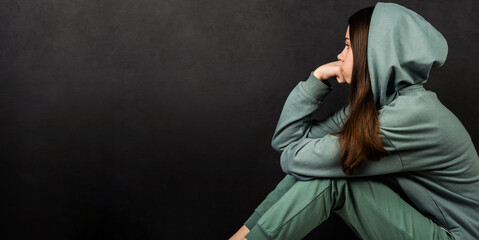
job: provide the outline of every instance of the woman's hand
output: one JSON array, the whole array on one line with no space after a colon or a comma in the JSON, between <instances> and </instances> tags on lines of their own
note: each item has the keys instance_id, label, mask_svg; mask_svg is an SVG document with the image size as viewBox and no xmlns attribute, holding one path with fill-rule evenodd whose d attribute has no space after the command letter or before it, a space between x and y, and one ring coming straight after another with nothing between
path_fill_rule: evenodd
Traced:
<instances>
[{"instance_id":1,"label":"woman's hand","mask_svg":"<svg viewBox=\"0 0 479 240\"><path fill-rule=\"evenodd\" d=\"M313 75L317 78L322 81L324 81L330 78L335 77L339 84L340 83L344 83L346 82L343 75L341 66L343 62L339 61L336 61L325 64L324 64L317 68L313 73Z\"/></svg>"}]
</instances>

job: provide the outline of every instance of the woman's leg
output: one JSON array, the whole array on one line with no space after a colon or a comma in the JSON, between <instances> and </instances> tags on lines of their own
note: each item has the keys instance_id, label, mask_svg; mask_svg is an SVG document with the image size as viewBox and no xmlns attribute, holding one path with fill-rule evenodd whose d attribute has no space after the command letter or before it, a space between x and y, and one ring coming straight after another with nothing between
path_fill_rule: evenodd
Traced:
<instances>
[{"instance_id":1,"label":"woman's leg","mask_svg":"<svg viewBox=\"0 0 479 240\"><path fill-rule=\"evenodd\" d=\"M286 175L279 183L273 191L268 194L266 198L262 201L254 211L252 215L248 218L244 224L229 240L243 239L244 237L255 224L260 217L275 203L296 183L297 179L291 175Z\"/></svg>"},{"instance_id":2,"label":"woman's leg","mask_svg":"<svg viewBox=\"0 0 479 240\"><path fill-rule=\"evenodd\" d=\"M341 207L334 210L353 230L357 235L363 239L385 239L385 235L389 239L433 239L450 240L454 238L433 221L422 214L403 199L399 195L386 185L379 181L355 179L349 179L345 186L345 202Z\"/></svg>"},{"instance_id":3,"label":"woman's leg","mask_svg":"<svg viewBox=\"0 0 479 240\"><path fill-rule=\"evenodd\" d=\"M286 175L279 183L273 191L268 194L266 198L262 201L254 211L252 215L248 218L244 224L248 229L252 229L257 222L259 218L277 202L298 180L291 175Z\"/></svg>"},{"instance_id":4,"label":"woman's leg","mask_svg":"<svg viewBox=\"0 0 479 240\"><path fill-rule=\"evenodd\" d=\"M361 239L452 239L445 231L406 202L396 193L384 184L380 182L367 179L350 179L318 179L307 181L298 181L258 219L257 223L245 237L249 240L266 239L301 239L327 219L332 211L336 212L352 229Z\"/></svg>"}]
</instances>

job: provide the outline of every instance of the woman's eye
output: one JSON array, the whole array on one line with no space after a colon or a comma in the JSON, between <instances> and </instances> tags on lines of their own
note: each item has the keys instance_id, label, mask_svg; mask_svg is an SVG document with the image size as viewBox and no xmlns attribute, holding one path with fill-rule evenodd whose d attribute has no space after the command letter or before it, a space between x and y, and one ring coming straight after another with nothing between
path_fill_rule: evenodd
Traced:
<instances>
[{"instance_id":1,"label":"woman's eye","mask_svg":"<svg viewBox=\"0 0 479 240\"><path fill-rule=\"evenodd\" d=\"M349 48L349 45L347 44L344 45L348 48Z\"/></svg>"}]
</instances>

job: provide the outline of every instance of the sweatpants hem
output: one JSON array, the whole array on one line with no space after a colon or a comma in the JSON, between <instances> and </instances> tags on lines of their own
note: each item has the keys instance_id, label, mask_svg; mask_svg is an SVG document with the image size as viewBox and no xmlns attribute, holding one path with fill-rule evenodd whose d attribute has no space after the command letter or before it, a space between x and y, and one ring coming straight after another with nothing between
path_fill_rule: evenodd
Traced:
<instances>
[{"instance_id":1,"label":"sweatpants hem","mask_svg":"<svg viewBox=\"0 0 479 240\"><path fill-rule=\"evenodd\" d=\"M271 239L263 230L260 226L256 224L250 231L249 233L245 235L245 238L249 240L271 240Z\"/></svg>"},{"instance_id":2,"label":"sweatpants hem","mask_svg":"<svg viewBox=\"0 0 479 240\"><path fill-rule=\"evenodd\" d=\"M255 210L254 213L248 218L244 224L250 231L254 226L255 226L257 222L260 218L261 217Z\"/></svg>"}]
</instances>

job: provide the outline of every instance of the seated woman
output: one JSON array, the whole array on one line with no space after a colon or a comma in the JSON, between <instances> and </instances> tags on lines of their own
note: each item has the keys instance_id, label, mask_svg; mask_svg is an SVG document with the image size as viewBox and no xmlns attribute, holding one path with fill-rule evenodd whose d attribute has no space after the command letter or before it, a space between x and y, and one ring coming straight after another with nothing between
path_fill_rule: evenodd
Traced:
<instances>
[{"instance_id":1,"label":"seated woman","mask_svg":"<svg viewBox=\"0 0 479 240\"><path fill-rule=\"evenodd\" d=\"M479 239L479 158L468 133L457 117L441 103L434 92L425 89L423 85L428 79L431 68L443 66L449 49L445 38L428 22L418 14L398 4L378 2L375 6L360 10L349 18L344 50L338 55L338 61L322 65L310 74L308 80L299 82L287 98L272 140L272 147L281 153L281 167L287 175L257 208L244 225L231 239L301 239L328 218L331 212L337 213L361 239ZM334 76L339 83L350 84L349 104L320 122L310 117L332 88L328 80ZM392 187L394 186L406 195L403 199Z\"/></svg>"}]
</instances>

